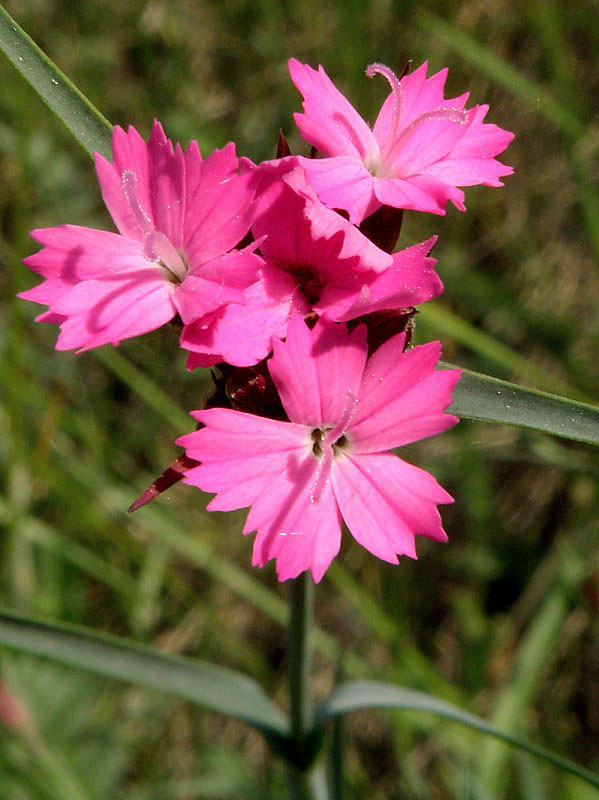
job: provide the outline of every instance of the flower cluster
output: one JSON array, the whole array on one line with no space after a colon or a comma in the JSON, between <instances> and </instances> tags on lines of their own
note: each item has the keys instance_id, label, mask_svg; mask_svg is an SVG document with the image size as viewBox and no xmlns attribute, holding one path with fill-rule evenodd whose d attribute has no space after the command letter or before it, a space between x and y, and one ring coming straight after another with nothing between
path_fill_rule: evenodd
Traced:
<instances>
[{"instance_id":1,"label":"flower cluster","mask_svg":"<svg viewBox=\"0 0 599 800\"><path fill-rule=\"evenodd\" d=\"M460 370L435 370L441 352L438 341L408 349L416 306L440 295L443 287L430 254L435 238L395 251L404 209L444 214L448 201L464 210L462 185L496 185L512 170L496 160L513 135L485 121L486 105L465 109L467 95L444 100L445 70L427 78L427 64L399 79L385 65L372 64L366 74L386 77L392 89L371 129L323 71L291 59L290 75L305 101L295 120L302 136L312 147L312 158L292 155L281 136L277 158L257 165L237 155L233 142L203 158L195 141L185 150L169 141L157 120L146 143L134 129L114 128L112 163L96 154L96 170L102 194L118 233L67 225L32 231L44 248L24 261L45 280L20 296L49 307L36 319L61 326L56 348L84 350L143 334L171 321L177 323L190 368L214 366L215 391L206 409L192 412L200 427L177 441L186 451L133 506L137 507L179 478L216 495L207 508L225 510L250 507L243 533L256 532L253 563L260 565L275 557L281 581L309 569L318 582L339 550L343 521L355 539L379 558L396 563L400 554L415 557L415 535L446 540L437 506L452 500L431 475L393 455L393 449L443 431L458 420L446 412Z\"/></svg>"}]
</instances>

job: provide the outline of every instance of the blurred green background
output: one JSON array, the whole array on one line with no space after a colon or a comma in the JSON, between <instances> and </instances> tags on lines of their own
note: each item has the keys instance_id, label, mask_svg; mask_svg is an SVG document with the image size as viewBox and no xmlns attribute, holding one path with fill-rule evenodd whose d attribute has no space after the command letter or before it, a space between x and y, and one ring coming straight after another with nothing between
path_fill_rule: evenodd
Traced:
<instances>
[{"instance_id":1,"label":"blurred green background","mask_svg":"<svg viewBox=\"0 0 599 800\"><path fill-rule=\"evenodd\" d=\"M447 291L418 317L418 340L442 339L446 361L576 398L599 399L599 128L597 118L599 29L596 5L582 0L473 0L431 3L406 1L136 0L11 0L5 7L113 124L134 125L146 137L156 116L175 141L198 140L203 153L234 139L240 153L256 160L273 157L280 128L295 151L306 152L291 119L301 102L285 68L290 55L324 68L368 120L373 122L388 85L364 76L365 65L376 59L400 71L408 59L450 69L446 92L452 97L470 88L472 101L492 105L488 119L517 133L503 160L516 170L503 189L468 188L465 215L451 208L445 218L406 213L402 247L438 233L436 254ZM179 452L172 440L192 427L185 415L206 396L206 376L189 373L170 329L85 355L55 352L56 328L32 322L39 309L14 297L37 281L20 261L35 249L28 230L67 222L110 228L90 160L3 57L0 61L0 508L1 545L0 604L22 614L74 622L247 671L284 703L284 631L281 624L286 594L271 565L261 571L251 568L251 537L240 536L244 514L207 514L202 493L181 484L129 518L127 506ZM593 769L599 769L599 608L597 454L592 448L513 429L464 421L450 433L408 449L407 458L432 471L457 500L443 511L449 545L419 542L420 560L394 567L376 560L346 536L341 553L317 590L316 695L329 690L341 662L344 675L384 679L436 693ZM176 800L282 797L285 775L256 732L168 697L96 678L37 659L1 652L0 681L27 708L32 724L27 735L0 723L0 797L9 800ZM423 715L360 713L348 721L348 800L355 798L517 800L598 797L578 780L452 725Z\"/></svg>"}]
</instances>

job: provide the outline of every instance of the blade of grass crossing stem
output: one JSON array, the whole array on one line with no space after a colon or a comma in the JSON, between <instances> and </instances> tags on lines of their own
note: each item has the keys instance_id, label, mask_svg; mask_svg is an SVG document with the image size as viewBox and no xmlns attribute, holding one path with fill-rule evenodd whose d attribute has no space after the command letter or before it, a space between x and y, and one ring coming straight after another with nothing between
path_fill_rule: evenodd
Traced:
<instances>
[{"instance_id":1,"label":"blade of grass crossing stem","mask_svg":"<svg viewBox=\"0 0 599 800\"><path fill-rule=\"evenodd\" d=\"M0 5L0 47L7 57L26 80L90 155L97 151L109 159L111 156L111 124L70 81Z\"/></svg>"}]
</instances>

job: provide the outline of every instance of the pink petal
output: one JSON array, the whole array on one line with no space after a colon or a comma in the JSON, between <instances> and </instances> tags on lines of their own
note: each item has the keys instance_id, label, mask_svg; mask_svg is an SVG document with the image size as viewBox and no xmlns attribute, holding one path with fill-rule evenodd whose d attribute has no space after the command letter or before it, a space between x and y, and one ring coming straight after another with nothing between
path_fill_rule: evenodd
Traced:
<instances>
[{"instance_id":1,"label":"pink petal","mask_svg":"<svg viewBox=\"0 0 599 800\"><path fill-rule=\"evenodd\" d=\"M256 282L263 261L260 257L250 252L233 250L202 266L197 273L189 273L173 294L173 300L183 322L187 324L230 302L245 304L246 298L244 289Z\"/></svg>"},{"instance_id":2,"label":"pink petal","mask_svg":"<svg viewBox=\"0 0 599 800\"><path fill-rule=\"evenodd\" d=\"M290 318L286 342L275 341L273 357L269 363L269 371L276 385L284 408L290 420L316 428L334 426L342 416L348 400L348 393L357 398L367 353L365 326L359 326L352 334L348 334L346 328L321 319L311 332L298 313Z\"/></svg>"},{"instance_id":3,"label":"pink petal","mask_svg":"<svg viewBox=\"0 0 599 800\"><path fill-rule=\"evenodd\" d=\"M444 87L448 72L447 67L427 79L426 74L429 65L425 61L420 67L404 76L401 81L402 101L401 106L400 123L402 127L406 126L415 119L421 115L439 107L443 107L444 101Z\"/></svg>"},{"instance_id":4,"label":"pink petal","mask_svg":"<svg viewBox=\"0 0 599 800\"><path fill-rule=\"evenodd\" d=\"M184 247L183 224L186 213L185 203L186 185L186 172L183 154L179 145L174 150L172 144L167 138L159 122L155 120L147 146L148 174L152 219L157 230L165 234L176 249L180 249Z\"/></svg>"},{"instance_id":5,"label":"pink petal","mask_svg":"<svg viewBox=\"0 0 599 800\"><path fill-rule=\"evenodd\" d=\"M138 224L123 190L122 177L115 169L112 163L99 154L94 153L96 172L104 202L119 232L124 236L140 241L142 237Z\"/></svg>"},{"instance_id":6,"label":"pink petal","mask_svg":"<svg viewBox=\"0 0 599 800\"><path fill-rule=\"evenodd\" d=\"M356 453L373 453L393 449L440 433L457 423L459 418L442 412L451 404L451 394L459 377L458 370L436 371L425 377L417 384L406 391L401 391L397 398L389 404L381 407L368 418L352 427L351 432L351 450Z\"/></svg>"},{"instance_id":7,"label":"pink petal","mask_svg":"<svg viewBox=\"0 0 599 800\"><path fill-rule=\"evenodd\" d=\"M231 302L244 303L244 293L242 289L238 289L207 280L202 275L188 275L182 283L173 293L173 302L184 324L188 324L227 303Z\"/></svg>"},{"instance_id":8,"label":"pink petal","mask_svg":"<svg viewBox=\"0 0 599 800\"><path fill-rule=\"evenodd\" d=\"M236 366L250 366L257 363L269 354L272 348L273 338L285 338L291 306L295 284L292 278L279 270L267 266L263 270L263 278L246 290L246 304L232 303L185 326L181 338L181 346L194 353L208 355L219 355L219 361L226 361ZM214 364L218 361L192 360L191 366Z\"/></svg>"},{"instance_id":9,"label":"pink petal","mask_svg":"<svg viewBox=\"0 0 599 800\"><path fill-rule=\"evenodd\" d=\"M418 117L430 111L440 108L451 108L462 109L468 97L467 93L459 97L447 100L443 98L444 85L448 72L446 68L426 80L427 61L416 70L405 75L400 81L401 91L401 99L398 128L405 128ZM384 102L373 127L373 133L382 150L384 146L393 120L395 98L392 92Z\"/></svg>"},{"instance_id":10,"label":"pink petal","mask_svg":"<svg viewBox=\"0 0 599 800\"><path fill-rule=\"evenodd\" d=\"M33 289L20 295L26 299L50 305L49 313L41 317L40 321L60 321L51 315L60 316L61 333L57 343L58 350L76 348L83 350L110 342L115 344L123 339L153 330L171 319L176 312L171 299L175 286L167 280L165 270L144 258L139 242L108 232L66 225L34 232L34 237L46 245L43 250L25 260L28 266L46 276L47 280Z\"/></svg>"},{"instance_id":11,"label":"pink petal","mask_svg":"<svg viewBox=\"0 0 599 800\"><path fill-rule=\"evenodd\" d=\"M367 363L359 396L358 409L353 421L350 435L352 452L369 453L387 450L439 433L457 422L457 417L442 412L451 404L451 393L460 377L460 370L434 371L440 352L440 344L436 342L416 347L402 354L404 335L400 334L379 347Z\"/></svg>"},{"instance_id":12,"label":"pink petal","mask_svg":"<svg viewBox=\"0 0 599 800\"><path fill-rule=\"evenodd\" d=\"M335 462L332 474L333 490L343 518L350 532L359 543L376 556L391 563L398 563L397 555L407 555L416 559L414 533L402 519L393 496L386 491L387 481L384 469L386 462L381 466L377 460L385 456L362 456L354 458L339 455Z\"/></svg>"},{"instance_id":13,"label":"pink petal","mask_svg":"<svg viewBox=\"0 0 599 800\"><path fill-rule=\"evenodd\" d=\"M452 153L452 157L488 158L502 153L514 138L514 133L500 128L496 125L482 122L488 110L488 105L481 105L473 107L474 119L464 136L458 143Z\"/></svg>"},{"instance_id":14,"label":"pink petal","mask_svg":"<svg viewBox=\"0 0 599 800\"><path fill-rule=\"evenodd\" d=\"M243 533L258 530L254 545L253 564L262 566L272 558L276 558L278 576L281 581L295 577L310 568L315 582L319 582L340 547L341 535L341 517L329 483L325 488L319 504L313 503L311 491L319 461L310 456L303 464L298 464L294 470L280 476L270 489L262 494L251 508Z\"/></svg>"},{"instance_id":15,"label":"pink petal","mask_svg":"<svg viewBox=\"0 0 599 800\"><path fill-rule=\"evenodd\" d=\"M289 68L292 81L304 97L304 114L294 114L294 118L303 138L318 149L324 156L339 155L354 156L363 161L378 153L378 148L371 130L349 102L330 80L323 68L319 66L318 72L292 58L289 62Z\"/></svg>"},{"instance_id":16,"label":"pink petal","mask_svg":"<svg viewBox=\"0 0 599 800\"><path fill-rule=\"evenodd\" d=\"M441 354L440 342L432 342L414 347L404 352L405 334L398 334L380 346L368 360L364 373L359 395L359 406L353 422L354 427L395 400L398 395L410 389L435 369Z\"/></svg>"},{"instance_id":17,"label":"pink petal","mask_svg":"<svg viewBox=\"0 0 599 800\"><path fill-rule=\"evenodd\" d=\"M434 268L436 260L426 256L435 242L434 238L393 254L393 265L367 285L351 306L333 318L337 320L350 320L377 310L389 310L414 306L439 296L443 290L443 285Z\"/></svg>"},{"instance_id":18,"label":"pink petal","mask_svg":"<svg viewBox=\"0 0 599 800\"><path fill-rule=\"evenodd\" d=\"M24 259L24 263L31 269L47 277L60 278L65 284L74 285L79 282L93 278L100 278L135 269L146 269L155 266L143 256L139 242L110 232L72 225L62 225L57 227L33 230L31 236L46 247L40 251Z\"/></svg>"},{"instance_id":19,"label":"pink petal","mask_svg":"<svg viewBox=\"0 0 599 800\"><path fill-rule=\"evenodd\" d=\"M236 246L247 233L253 213L252 202L254 191L251 187L251 175L239 176L237 172L239 163L235 153L235 145L231 142L221 150L216 150L202 161L196 142L192 142L185 153L187 187L185 229L185 246L191 266L209 261Z\"/></svg>"},{"instance_id":20,"label":"pink petal","mask_svg":"<svg viewBox=\"0 0 599 800\"><path fill-rule=\"evenodd\" d=\"M310 451L312 445L309 431L305 427L238 412L228 409L215 408L192 413L194 417L205 424L204 428L179 438L176 443L186 448L187 456L201 462L200 466L188 471L183 479L188 483L198 486L205 491L218 493L208 506L212 510L230 510L251 505L260 493L269 489L280 474L288 469L290 459L296 461Z\"/></svg>"},{"instance_id":21,"label":"pink petal","mask_svg":"<svg viewBox=\"0 0 599 800\"><path fill-rule=\"evenodd\" d=\"M416 559L415 535L421 535L440 541L447 541L436 504L453 502L451 496L444 491L430 474L405 462L388 452L383 454L353 457L339 457L336 461L332 476L334 492L344 520L355 539L374 555L392 563L398 563L397 555L405 555Z\"/></svg>"},{"instance_id":22,"label":"pink petal","mask_svg":"<svg viewBox=\"0 0 599 800\"><path fill-rule=\"evenodd\" d=\"M324 159L302 159L302 164L305 170L308 181L322 202L331 209L345 209L349 215L349 222L356 225L379 208L381 204L374 195L374 179L362 161L350 156L338 156Z\"/></svg>"},{"instance_id":23,"label":"pink petal","mask_svg":"<svg viewBox=\"0 0 599 800\"><path fill-rule=\"evenodd\" d=\"M498 179L513 173L513 169L494 159L486 158L467 158L461 159L449 158L432 166L429 170L430 175L448 184L457 183L461 186L467 186L480 184L494 187L503 186L503 182ZM460 208L459 204L455 203Z\"/></svg>"},{"instance_id":24,"label":"pink petal","mask_svg":"<svg viewBox=\"0 0 599 800\"><path fill-rule=\"evenodd\" d=\"M445 214L445 208L449 198L459 207L464 195L461 191L448 186L437 178L427 175L413 176L408 180L400 179L385 179L377 178L373 179L374 192L379 202L383 205L431 213Z\"/></svg>"},{"instance_id":25,"label":"pink petal","mask_svg":"<svg viewBox=\"0 0 599 800\"><path fill-rule=\"evenodd\" d=\"M150 269L144 274L137 272L128 281L92 280L80 283L54 304L51 310L66 316L61 325L61 333L55 347L60 350L78 348L79 352L108 343L118 344L121 340L146 333L159 327L169 321L175 314L168 283Z\"/></svg>"},{"instance_id":26,"label":"pink petal","mask_svg":"<svg viewBox=\"0 0 599 800\"><path fill-rule=\"evenodd\" d=\"M98 154L95 154L97 175L102 189L102 194L107 207L117 227L122 234L139 240L142 236L136 217L125 196L122 185L122 177L124 172L133 172L136 177L137 196L139 203L147 215L152 215L152 199L150 194L147 144L131 125L126 133L119 125L113 129L113 165Z\"/></svg>"},{"instance_id":27,"label":"pink petal","mask_svg":"<svg viewBox=\"0 0 599 800\"><path fill-rule=\"evenodd\" d=\"M312 187L306 182L305 171L299 167L282 177L283 181L307 200L303 212L310 223L312 237L308 237L310 251L313 247L315 252L308 255L311 263L323 264L320 270L322 275L335 273L335 267L325 269L330 261L339 259L350 260L352 270L371 270L380 273L392 265L392 258L389 254L377 247L354 226L340 215L325 207L317 197ZM298 255L301 260L306 258L304 248ZM324 252L317 252L323 248Z\"/></svg>"},{"instance_id":28,"label":"pink petal","mask_svg":"<svg viewBox=\"0 0 599 800\"><path fill-rule=\"evenodd\" d=\"M469 123L465 121L461 122L445 119L425 119L415 124L413 129L401 133L388 158L393 165L393 169L396 175L405 179L428 171L429 167L446 157L451 152L464 136ZM472 111L468 114L472 119Z\"/></svg>"}]
</instances>

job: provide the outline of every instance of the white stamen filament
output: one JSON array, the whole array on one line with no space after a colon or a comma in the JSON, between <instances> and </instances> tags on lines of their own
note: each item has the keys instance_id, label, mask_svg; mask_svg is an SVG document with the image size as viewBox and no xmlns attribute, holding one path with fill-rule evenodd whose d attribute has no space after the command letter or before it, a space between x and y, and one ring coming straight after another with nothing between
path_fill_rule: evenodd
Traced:
<instances>
[{"instance_id":1,"label":"white stamen filament","mask_svg":"<svg viewBox=\"0 0 599 800\"><path fill-rule=\"evenodd\" d=\"M143 209L139 201L137 193L137 176L135 172L131 170L127 170L121 175L123 189L129 206L142 233L145 234L152 231L154 227L151 219Z\"/></svg>"},{"instance_id":2,"label":"white stamen filament","mask_svg":"<svg viewBox=\"0 0 599 800\"><path fill-rule=\"evenodd\" d=\"M393 145L399 134L399 127L402 103L402 95L401 82L390 68L380 62L376 62L369 65L366 70L366 75L371 78L376 74L379 74L386 78L390 85L393 96L393 111L391 123L388 130L386 140L381 152L381 162L384 162L386 153Z\"/></svg>"},{"instance_id":3,"label":"white stamen filament","mask_svg":"<svg viewBox=\"0 0 599 800\"><path fill-rule=\"evenodd\" d=\"M382 74L389 82L393 96L393 113L391 122L388 129L384 145L381 149L380 157L377 164L367 165L374 176L381 177L399 177L397 170L393 168L393 164L406 139L418 126L427 121L434 120L446 120L460 124L466 124L468 117L466 110L458 108L438 108L422 114L414 119L402 131L400 124L402 101L402 93L401 82L390 68L383 64L377 62L369 65L366 70L367 77L372 77L376 74Z\"/></svg>"},{"instance_id":4,"label":"white stamen filament","mask_svg":"<svg viewBox=\"0 0 599 800\"><path fill-rule=\"evenodd\" d=\"M345 433L349 427L357 409L357 398L349 388L345 394L346 399L345 406L339 422L332 428L325 433L320 442L323 453L321 460L312 489L311 496L311 502L317 505L321 502L325 487L330 475L335 454L334 449L334 445Z\"/></svg>"},{"instance_id":5,"label":"white stamen filament","mask_svg":"<svg viewBox=\"0 0 599 800\"><path fill-rule=\"evenodd\" d=\"M398 154L404 145L405 141L414 130L416 128L424 122L436 120L445 120L462 125L466 124L468 120L468 116L465 110L457 108L447 108L443 109L437 109L424 113L417 117L408 125L403 129L394 142L387 142L382 161L387 169L393 171L392 165Z\"/></svg>"},{"instance_id":6,"label":"white stamen filament","mask_svg":"<svg viewBox=\"0 0 599 800\"><path fill-rule=\"evenodd\" d=\"M156 229L150 217L140 204L137 192L137 174L131 170L123 171L121 178L123 190L128 203L142 234L142 251L144 258L154 263L158 263L172 275L178 283L183 281L188 273L188 269L183 259L167 236Z\"/></svg>"}]
</instances>

